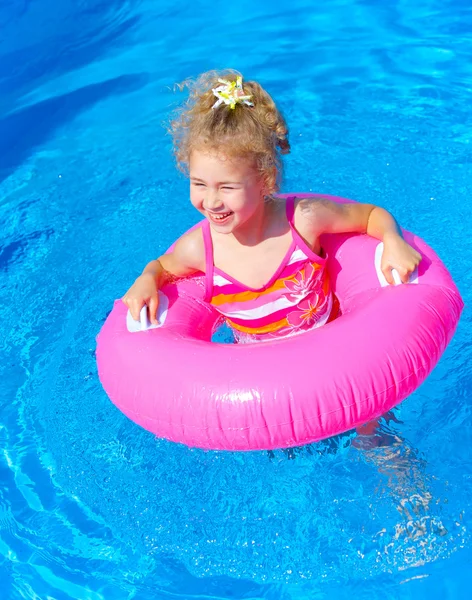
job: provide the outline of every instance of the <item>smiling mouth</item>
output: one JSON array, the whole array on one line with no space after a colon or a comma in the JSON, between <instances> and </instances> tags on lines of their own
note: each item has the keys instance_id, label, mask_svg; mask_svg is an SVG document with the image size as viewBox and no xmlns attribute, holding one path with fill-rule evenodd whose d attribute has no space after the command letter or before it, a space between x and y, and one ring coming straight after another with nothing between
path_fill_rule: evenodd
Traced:
<instances>
[{"instance_id":1,"label":"smiling mouth","mask_svg":"<svg viewBox=\"0 0 472 600\"><path fill-rule=\"evenodd\" d=\"M227 211L229 212L215 214L217 213L207 213L212 221L216 223L221 223L227 220L231 216L234 214L232 211Z\"/></svg>"}]
</instances>

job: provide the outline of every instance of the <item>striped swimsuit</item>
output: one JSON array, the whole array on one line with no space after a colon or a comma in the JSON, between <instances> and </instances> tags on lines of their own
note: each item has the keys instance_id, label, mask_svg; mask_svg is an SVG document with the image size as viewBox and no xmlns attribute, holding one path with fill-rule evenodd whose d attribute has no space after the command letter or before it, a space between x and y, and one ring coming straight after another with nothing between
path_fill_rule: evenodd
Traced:
<instances>
[{"instance_id":1,"label":"striped swimsuit","mask_svg":"<svg viewBox=\"0 0 472 600\"><path fill-rule=\"evenodd\" d=\"M206 264L206 298L225 318L226 322L232 329L238 342L247 342L271 339L302 332L323 325L329 320L333 310L333 296L326 267L327 258L318 255L312 251L296 230L293 223L295 197L289 197L286 203L286 213L292 235L292 242L286 255L271 279L264 287L257 289L249 288L213 265L213 249L209 221L204 221L202 228L205 246Z\"/></svg>"}]
</instances>

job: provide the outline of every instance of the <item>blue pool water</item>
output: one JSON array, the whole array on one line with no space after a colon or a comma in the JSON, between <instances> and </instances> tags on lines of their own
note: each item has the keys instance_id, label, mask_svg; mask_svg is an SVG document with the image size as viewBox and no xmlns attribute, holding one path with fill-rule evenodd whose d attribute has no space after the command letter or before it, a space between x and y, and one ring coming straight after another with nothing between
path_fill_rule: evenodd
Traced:
<instances>
[{"instance_id":1,"label":"blue pool water","mask_svg":"<svg viewBox=\"0 0 472 600\"><path fill-rule=\"evenodd\" d=\"M327 598L412 599L460 599L468 597L472 556L471 364L472 164L471 158L472 14L466 1L295 0L283 6L268 0L234 2L117 0L4 0L0 5L0 295L2 359L0 363L0 599L160 600L169 599L323 600ZM187 200L187 182L175 171L162 124L179 99L171 90L173 83L210 68L231 66L262 82L280 103L291 129L292 154L287 158L284 190L320 191L377 203L391 209L402 224L425 238L443 258L463 294L466 307L455 338L428 381L383 422L376 438L351 434L293 451L239 453L205 452L161 441L132 424L108 401L97 380L94 355L95 337L114 299L121 296L143 266L197 219Z\"/></svg>"}]
</instances>

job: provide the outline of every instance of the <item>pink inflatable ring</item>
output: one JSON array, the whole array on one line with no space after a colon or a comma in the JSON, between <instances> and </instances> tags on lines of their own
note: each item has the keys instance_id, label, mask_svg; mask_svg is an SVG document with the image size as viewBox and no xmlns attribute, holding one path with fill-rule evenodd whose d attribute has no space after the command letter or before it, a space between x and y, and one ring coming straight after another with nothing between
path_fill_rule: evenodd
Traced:
<instances>
[{"instance_id":1,"label":"pink inflatable ring","mask_svg":"<svg viewBox=\"0 0 472 600\"><path fill-rule=\"evenodd\" d=\"M116 302L97 339L97 356L99 377L112 402L133 421L160 437L200 448L238 450L272 449L306 444L346 431L383 414L412 393L430 373L453 336L463 305L460 295L447 270L432 249L416 236L404 231L405 239L422 254L423 260L407 285L388 286L380 270L381 243L365 235L331 235L321 241L327 253L333 289L340 303L342 316L318 329L285 339L251 344L221 344L210 341L221 316L204 300L203 276L182 280L161 289L159 327L148 327L144 310L142 323L133 322L121 300ZM340 203L348 200L330 197Z\"/></svg>"}]
</instances>

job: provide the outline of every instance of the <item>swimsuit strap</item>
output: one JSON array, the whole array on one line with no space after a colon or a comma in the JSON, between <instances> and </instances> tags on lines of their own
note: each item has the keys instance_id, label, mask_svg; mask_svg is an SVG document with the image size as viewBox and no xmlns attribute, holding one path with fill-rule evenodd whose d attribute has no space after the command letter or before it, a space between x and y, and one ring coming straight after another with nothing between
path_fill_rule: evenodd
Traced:
<instances>
[{"instance_id":1,"label":"swimsuit strap","mask_svg":"<svg viewBox=\"0 0 472 600\"><path fill-rule=\"evenodd\" d=\"M213 250L213 246L212 241L209 221L205 220L201 227L203 236L205 253L205 274L205 301L210 302L213 294L213 275L214 271Z\"/></svg>"},{"instance_id":2,"label":"swimsuit strap","mask_svg":"<svg viewBox=\"0 0 472 600\"><path fill-rule=\"evenodd\" d=\"M302 248L306 248L308 246L301 237L295 227L294 221L295 205L296 196L289 196L286 200L286 217L290 226L292 234L292 238L295 244L296 244Z\"/></svg>"},{"instance_id":3,"label":"swimsuit strap","mask_svg":"<svg viewBox=\"0 0 472 600\"><path fill-rule=\"evenodd\" d=\"M295 204L296 196L291 196L286 198L286 214L291 230L292 234L292 238L294 242L310 259L315 261L320 262L320 260L324 263L326 259L326 255L324 256L320 256L316 254L303 238L300 234L295 227L294 220Z\"/></svg>"},{"instance_id":4,"label":"swimsuit strap","mask_svg":"<svg viewBox=\"0 0 472 600\"><path fill-rule=\"evenodd\" d=\"M286 200L286 217L293 231L294 225L293 219L294 217L295 205L295 201L296 197L294 196L289 196Z\"/></svg>"}]
</instances>

